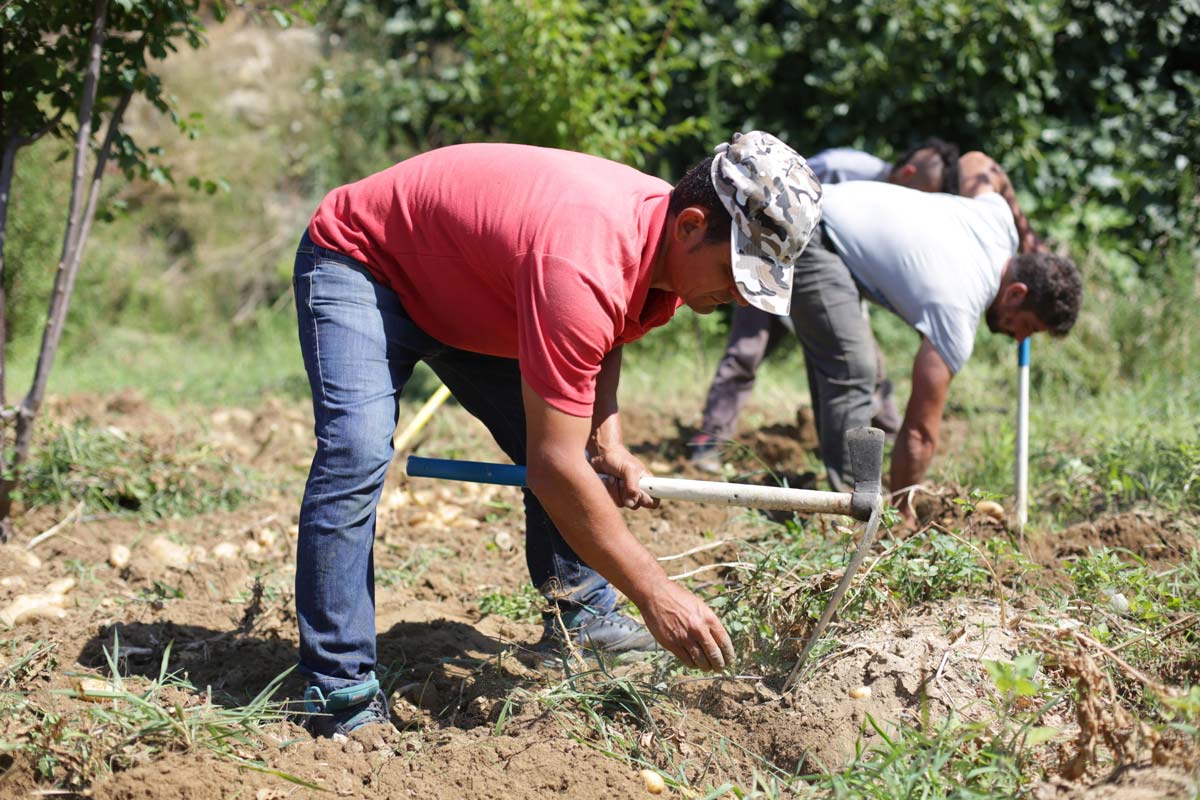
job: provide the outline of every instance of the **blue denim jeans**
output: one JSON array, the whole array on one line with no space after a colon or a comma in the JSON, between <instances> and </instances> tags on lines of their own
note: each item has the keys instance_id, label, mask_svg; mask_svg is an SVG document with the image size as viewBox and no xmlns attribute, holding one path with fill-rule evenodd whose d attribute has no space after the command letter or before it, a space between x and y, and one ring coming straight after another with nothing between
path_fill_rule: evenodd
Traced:
<instances>
[{"instance_id":1,"label":"blue denim jeans","mask_svg":"<svg viewBox=\"0 0 1200 800\"><path fill-rule=\"evenodd\" d=\"M396 294L373 278L364 265L347 256L315 245L305 232L297 251L294 276L300 343L313 397L316 447L301 506L296 575L296 596L300 638L300 667L325 692L361 682L376 665L373 551L377 504L393 454L392 439L397 421L397 400L417 361L425 361L465 409L483 422L504 452L518 465L526 462L526 428L518 361L468 352L443 344L422 331L405 312ZM581 607L607 614L616 602L611 585L574 554L532 492L524 491L527 566L533 584L570 614Z\"/></svg>"}]
</instances>

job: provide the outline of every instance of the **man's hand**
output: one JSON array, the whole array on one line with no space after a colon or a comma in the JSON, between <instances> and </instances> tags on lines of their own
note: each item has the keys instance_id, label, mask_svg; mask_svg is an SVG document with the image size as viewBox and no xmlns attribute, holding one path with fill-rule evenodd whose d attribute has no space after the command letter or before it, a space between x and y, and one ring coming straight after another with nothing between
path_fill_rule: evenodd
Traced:
<instances>
[{"instance_id":1,"label":"man's hand","mask_svg":"<svg viewBox=\"0 0 1200 800\"><path fill-rule=\"evenodd\" d=\"M722 624L711 610L701 599L673 581L665 580L649 595L637 603L647 627L656 640L688 667L716 671L732 666L736 657L732 643Z\"/></svg>"},{"instance_id":2,"label":"man's hand","mask_svg":"<svg viewBox=\"0 0 1200 800\"><path fill-rule=\"evenodd\" d=\"M668 579L660 563L629 531L619 513L610 503L594 471L581 456L592 425L590 419L572 416L552 407L523 380L523 393L528 431L527 479L530 490L537 496L566 541L586 563L601 574L640 608L652 636L689 666L717 670L731 662L733 653L728 635L711 610L700 599ZM621 481L639 480L644 469L626 450L627 459L619 456L610 468L623 475ZM599 448L601 453L618 455L625 448L609 447Z\"/></svg>"},{"instance_id":3,"label":"man's hand","mask_svg":"<svg viewBox=\"0 0 1200 800\"><path fill-rule=\"evenodd\" d=\"M639 484L642 477L651 474L637 458L622 446L615 448L611 447L592 457L590 461L592 467L603 476L608 476L604 484L617 507L632 509L659 507L660 501L640 489Z\"/></svg>"}]
</instances>

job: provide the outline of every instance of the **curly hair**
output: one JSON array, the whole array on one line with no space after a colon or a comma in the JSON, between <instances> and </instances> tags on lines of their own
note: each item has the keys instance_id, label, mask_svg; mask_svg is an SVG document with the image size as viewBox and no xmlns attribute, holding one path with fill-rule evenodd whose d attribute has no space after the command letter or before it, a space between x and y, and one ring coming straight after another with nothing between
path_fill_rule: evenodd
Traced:
<instances>
[{"instance_id":1,"label":"curly hair","mask_svg":"<svg viewBox=\"0 0 1200 800\"><path fill-rule=\"evenodd\" d=\"M1064 337L1072 328L1078 316L1082 301L1083 288L1080 273L1071 259L1047 253L1024 253L1014 257L1013 279L1028 286L1028 293L1020 308L1033 311L1040 321L1047 325L1051 336Z\"/></svg>"},{"instance_id":2,"label":"curly hair","mask_svg":"<svg viewBox=\"0 0 1200 800\"><path fill-rule=\"evenodd\" d=\"M941 162L941 181L940 192L959 195L959 174L958 163L960 155L960 149L957 144L945 141L937 137L928 137L902 153L894 161L894 169L898 169L909 163L917 153L923 150L932 150L937 159Z\"/></svg>"},{"instance_id":3,"label":"curly hair","mask_svg":"<svg viewBox=\"0 0 1200 800\"><path fill-rule=\"evenodd\" d=\"M706 211L707 227L704 239L704 243L713 243L730 239L732 219L717 194L711 178L712 156L693 165L675 186L671 193L668 210L670 215L676 215L685 208L697 207Z\"/></svg>"}]
</instances>

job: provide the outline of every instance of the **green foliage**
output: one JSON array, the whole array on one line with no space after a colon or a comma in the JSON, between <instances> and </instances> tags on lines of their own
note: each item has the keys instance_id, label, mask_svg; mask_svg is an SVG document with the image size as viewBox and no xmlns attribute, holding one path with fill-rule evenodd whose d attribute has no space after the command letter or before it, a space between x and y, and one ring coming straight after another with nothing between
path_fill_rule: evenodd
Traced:
<instances>
[{"instance_id":1,"label":"green foliage","mask_svg":"<svg viewBox=\"0 0 1200 800\"><path fill-rule=\"evenodd\" d=\"M980 561L980 551L961 538L930 529L901 543L892 556L880 564L878 569L885 578L887 589L907 605L928 602L970 592L990 583L990 573Z\"/></svg>"},{"instance_id":2,"label":"green foliage","mask_svg":"<svg viewBox=\"0 0 1200 800\"><path fill-rule=\"evenodd\" d=\"M207 449L177 450L174 442L163 444L113 428L98 429L82 424L51 427L40 446L36 447L26 470L26 483L18 498L28 507L84 502L90 510L157 518L183 516L218 510L232 510L251 497L251 482L243 469L234 466Z\"/></svg>"},{"instance_id":3,"label":"green foliage","mask_svg":"<svg viewBox=\"0 0 1200 800\"><path fill-rule=\"evenodd\" d=\"M1200 5L1165 1L1063 0L1051 3L997 0L957 5L924 0L792 0L773 8L786 54L778 61L772 93L759 99L769 126L801 135L793 137L802 148L855 143L886 153L923 134L936 134L991 153L1005 166L1039 219L1049 223L1054 233L1086 249L1097 247L1114 276L1134 271L1154 279L1153 249L1172 237L1195 236L1195 175L1200 162L1200 82L1193 55L1200 43Z\"/></svg>"},{"instance_id":4,"label":"green foliage","mask_svg":"<svg viewBox=\"0 0 1200 800\"><path fill-rule=\"evenodd\" d=\"M45 318L48 297L54 276L54 267L60 254L69 184L64 178L67 172L65 165L55 164L55 148L34 146L17 155L4 250L3 286L5 294L5 341L28 337L40 331Z\"/></svg>"},{"instance_id":5,"label":"green foliage","mask_svg":"<svg viewBox=\"0 0 1200 800\"><path fill-rule=\"evenodd\" d=\"M1027 786L1023 768L1026 759L1022 752L1011 747L985 725L949 719L931 731L904 724L897 730L887 730L869 716L867 722L878 737L877 743L859 749L855 759L839 772L809 776L820 795L835 798L877 798L881 800L903 797L919 797L928 800L962 800L1020 796Z\"/></svg>"},{"instance_id":6,"label":"green foliage","mask_svg":"<svg viewBox=\"0 0 1200 800\"><path fill-rule=\"evenodd\" d=\"M532 623L540 620L541 610L546 606L546 601L532 584L523 584L520 590L513 592L498 590L487 593L480 598L479 605L480 613L484 615L496 614L521 622Z\"/></svg>"},{"instance_id":7,"label":"green foliage","mask_svg":"<svg viewBox=\"0 0 1200 800\"><path fill-rule=\"evenodd\" d=\"M706 122L691 109L671 107L671 93L678 75L697 66L699 54L694 43L707 16L700 0L677 0L669 4L648 4L625 0L614 4L587 0L481 0L462 5L438 0L412 2L348 3L334 8L330 22L364 47L388 52L390 57L323 73L319 82L321 95L338 106L336 126L356 129L352 150L395 153L462 141L499 140L578 150L638 165L663 148L702 131ZM363 27L383 33L364 34Z\"/></svg>"},{"instance_id":8,"label":"green foliage","mask_svg":"<svg viewBox=\"0 0 1200 800\"><path fill-rule=\"evenodd\" d=\"M57 139L73 138L72 114L77 114L86 76L81 68L86 62L94 18L93 4L56 2L52 0L14 0L0 9L4 25L2 70L3 100L3 140L38 137L43 131ZM160 112L172 115L183 131L189 128L188 120L175 114L170 97L150 67L150 59L162 59L182 42L195 49L203 45L204 26L200 18L201 0L122 0L108 4L96 102L90 121L93 133L102 129L106 114L114 110L126 95L137 95ZM170 169L151 160L155 152L144 150L126 130L117 129L112 142L114 160L127 176L162 181L171 180ZM224 17L224 5L219 2L211 7L218 21ZM97 148L101 142L94 140L88 143Z\"/></svg>"},{"instance_id":9,"label":"green foliage","mask_svg":"<svg viewBox=\"0 0 1200 800\"><path fill-rule=\"evenodd\" d=\"M1101 548L1089 550L1088 555L1073 559L1066 568L1075 588L1075 593L1080 599L1143 625L1158 626L1168 624L1179 614L1200 612L1200 584L1196 583L1199 562L1182 565L1174 579L1166 579L1150 570L1128 551ZM1102 640L1112 638L1108 626L1104 625L1092 631Z\"/></svg>"},{"instance_id":10,"label":"green foliage","mask_svg":"<svg viewBox=\"0 0 1200 800\"><path fill-rule=\"evenodd\" d=\"M1054 482L1047 492L1050 504L1063 508L1072 515L1091 516L1100 511L1126 509L1138 504L1150 504L1178 511L1200 511L1200 438L1177 439L1159 437L1151 424L1138 430L1096 442L1090 452L1056 454L1050 461L1049 470Z\"/></svg>"}]
</instances>

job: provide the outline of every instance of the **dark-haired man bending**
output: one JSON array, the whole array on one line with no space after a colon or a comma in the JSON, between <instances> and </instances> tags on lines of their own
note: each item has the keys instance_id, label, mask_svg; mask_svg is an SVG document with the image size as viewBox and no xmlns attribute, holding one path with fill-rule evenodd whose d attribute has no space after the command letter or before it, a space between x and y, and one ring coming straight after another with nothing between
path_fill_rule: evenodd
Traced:
<instances>
[{"instance_id":1,"label":"dark-haired man bending","mask_svg":"<svg viewBox=\"0 0 1200 800\"><path fill-rule=\"evenodd\" d=\"M803 159L773 136L754 131L723 145L675 187L623 165L578 153L508 144L468 144L428 152L326 195L302 237L295 259L295 288L301 348L312 391L317 446L300 511L296 582L301 671L309 677L305 697L313 732L330 736L389 719L374 671L376 652L372 555L376 507L390 462L399 394L418 360L427 363L465 409L481 420L514 463L527 465L526 553L530 579L558 612L546 620L542 646L553 649L573 642L613 653L651 650L657 641L689 666L719 670L733 658L730 638L704 601L673 581L626 526L617 509L658 505L638 487L646 468L624 447L616 398L622 345L667 322L683 303L702 314L733 300L777 313L788 312L793 262L815 230L822 189ZM638 605L645 625L619 612L614 587Z\"/></svg>"},{"instance_id":2,"label":"dark-haired man bending","mask_svg":"<svg viewBox=\"0 0 1200 800\"><path fill-rule=\"evenodd\" d=\"M758 367L791 331L791 321L785 316L773 315L754 307L740 307L733 310L726 349L718 365L706 399L700 431L688 444L690 461L708 472L721 472L721 444L736 434L737 420L753 389ZM958 193L959 146L931 136L904 152L892 163L866 152L850 148L832 148L821 151L807 161L823 185L859 180L881 181L929 192ZM892 434L899 428L901 416L894 402L882 355L877 349L877 376L872 424Z\"/></svg>"},{"instance_id":3,"label":"dark-haired man bending","mask_svg":"<svg viewBox=\"0 0 1200 800\"><path fill-rule=\"evenodd\" d=\"M921 482L937 447L942 412L952 378L971 356L979 318L985 318L990 329L1020 340L1042 330L1061 337L1073 327L1081 304L1083 284L1073 262L1044 252L1018 253L1018 231L1009 202L1003 197L1008 181L990 158L981 153L967 153L959 161L962 196L918 192L885 183L858 181L825 187L822 221L818 232L796 263L790 316L805 353L823 460L832 486L842 490L854 485L842 439L844 432L871 420L875 369L873 340L868 322L858 310L862 296L897 314L922 335L913 368L912 391L891 459L890 485L894 492ZM899 508L911 521L912 507L903 499Z\"/></svg>"}]
</instances>

